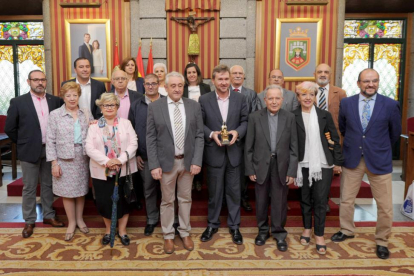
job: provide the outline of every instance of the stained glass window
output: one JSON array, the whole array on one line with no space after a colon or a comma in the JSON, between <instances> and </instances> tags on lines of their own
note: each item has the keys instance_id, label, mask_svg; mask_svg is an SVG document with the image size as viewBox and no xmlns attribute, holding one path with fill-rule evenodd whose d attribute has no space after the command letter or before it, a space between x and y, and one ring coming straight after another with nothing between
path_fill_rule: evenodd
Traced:
<instances>
[{"instance_id":1,"label":"stained glass window","mask_svg":"<svg viewBox=\"0 0 414 276\"><path fill-rule=\"evenodd\" d=\"M44 47L43 45L18 45L18 60L19 58L18 66L18 70L19 74L18 78L19 84L19 95L25 94L25 93L29 92L30 88L27 82L27 78L30 71L35 70L40 70L45 72Z\"/></svg>"},{"instance_id":2,"label":"stained glass window","mask_svg":"<svg viewBox=\"0 0 414 276\"><path fill-rule=\"evenodd\" d=\"M348 96L351 96L359 93L359 89L357 85L358 73L364 69L368 68L369 54L369 44L350 44L344 43L343 71L342 88L346 91Z\"/></svg>"},{"instance_id":3,"label":"stained glass window","mask_svg":"<svg viewBox=\"0 0 414 276\"><path fill-rule=\"evenodd\" d=\"M14 77L13 64L13 51L12 46L4 45L0 45L0 71L2 75L2 80L0 92L0 115L6 115L9 106L9 102L15 95Z\"/></svg>"},{"instance_id":4,"label":"stained glass window","mask_svg":"<svg viewBox=\"0 0 414 276\"><path fill-rule=\"evenodd\" d=\"M378 71L380 76L380 80L378 92L383 95L385 95L398 101L398 95L400 76L401 45L402 44L375 44L374 49L374 61L373 68Z\"/></svg>"},{"instance_id":5,"label":"stained glass window","mask_svg":"<svg viewBox=\"0 0 414 276\"><path fill-rule=\"evenodd\" d=\"M43 40L44 36L43 23L41 22L0 22L0 40Z\"/></svg>"},{"instance_id":6,"label":"stained glass window","mask_svg":"<svg viewBox=\"0 0 414 276\"><path fill-rule=\"evenodd\" d=\"M403 20L345 20L344 31L344 38L403 38Z\"/></svg>"}]
</instances>

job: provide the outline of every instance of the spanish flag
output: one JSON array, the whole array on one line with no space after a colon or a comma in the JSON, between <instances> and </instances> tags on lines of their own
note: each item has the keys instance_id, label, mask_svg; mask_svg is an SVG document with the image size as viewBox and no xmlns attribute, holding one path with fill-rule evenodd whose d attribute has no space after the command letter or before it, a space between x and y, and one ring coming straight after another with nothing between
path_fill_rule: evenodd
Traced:
<instances>
[{"instance_id":1,"label":"spanish flag","mask_svg":"<svg viewBox=\"0 0 414 276\"><path fill-rule=\"evenodd\" d=\"M142 42L140 40L138 52L136 60L137 65L138 69L138 76L141 77L145 77L143 61L142 59L141 46Z\"/></svg>"}]
</instances>

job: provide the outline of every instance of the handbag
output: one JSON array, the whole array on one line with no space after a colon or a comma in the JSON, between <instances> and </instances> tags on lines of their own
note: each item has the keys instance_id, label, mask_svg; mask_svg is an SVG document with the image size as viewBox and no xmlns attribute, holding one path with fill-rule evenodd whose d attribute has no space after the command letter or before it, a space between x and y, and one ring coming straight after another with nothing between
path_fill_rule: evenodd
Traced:
<instances>
[{"instance_id":1,"label":"handbag","mask_svg":"<svg viewBox=\"0 0 414 276\"><path fill-rule=\"evenodd\" d=\"M137 202L137 199L136 194L133 187L133 182L132 177L129 160L129 155L127 151L125 151L126 155L127 155L126 170L126 178L123 189L124 189L124 195L127 202L129 204L136 202Z\"/></svg>"},{"instance_id":2,"label":"handbag","mask_svg":"<svg viewBox=\"0 0 414 276\"><path fill-rule=\"evenodd\" d=\"M403 203L400 208L401 213L405 216L413 220L414 220L413 204L414 194L414 180L412 184L411 183L408 189L407 195Z\"/></svg>"}]
</instances>

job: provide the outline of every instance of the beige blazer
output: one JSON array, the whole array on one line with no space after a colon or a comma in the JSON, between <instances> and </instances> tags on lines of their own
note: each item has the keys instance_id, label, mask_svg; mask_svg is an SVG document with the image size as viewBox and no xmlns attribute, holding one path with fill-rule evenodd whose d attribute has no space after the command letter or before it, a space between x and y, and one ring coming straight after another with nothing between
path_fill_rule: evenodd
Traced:
<instances>
[{"instance_id":1,"label":"beige blazer","mask_svg":"<svg viewBox=\"0 0 414 276\"><path fill-rule=\"evenodd\" d=\"M340 102L342 99L347 97L346 92L346 91L338 87L331 85L329 85L328 100L328 109L331 114L333 118L334 123L339 135L340 135L339 127L338 122L339 110Z\"/></svg>"},{"instance_id":2,"label":"beige blazer","mask_svg":"<svg viewBox=\"0 0 414 276\"><path fill-rule=\"evenodd\" d=\"M90 125L86 141L86 152L90 159L90 167L91 177L97 179L106 180L107 178L105 174L105 165L110 160L105 154L104 144L102 136L103 135L102 128L99 128L98 124ZM137 140L137 136L129 120L120 118L118 127L119 135L121 138L121 153L118 159L122 163L121 176L125 176L127 157L125 151L128 151L130 159L129 161L132 174L137 171L137 166L135 157L138 146Z\"/></svg>"}]
</instances>

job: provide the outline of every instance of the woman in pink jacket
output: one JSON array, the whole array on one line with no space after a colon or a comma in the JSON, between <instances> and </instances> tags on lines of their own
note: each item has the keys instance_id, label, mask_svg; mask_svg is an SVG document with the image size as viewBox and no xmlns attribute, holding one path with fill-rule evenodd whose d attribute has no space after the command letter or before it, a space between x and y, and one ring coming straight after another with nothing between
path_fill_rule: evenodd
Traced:
<instances>
[{"instance_id":1,"label":"woman in pink jacket","mask_svg":"<svg viewBox=\"0 0 414 276\"><path fill-rule=\"evenodd\" d=\"M110 242L110 229L112 209L112 202L111 197L114 189L116 173L121 170L119 181L119 198L117 211L118 223L118 235L123 245L129 245L130 241L126 231L126 227L130 212L133 208L125 201L123 186L125 182L125 177L127 157L126 151L129 153L131 174L137 171L135 156L138 145L136 134L129 120L117 117L117 113L120 103L118 97L112 93L102 93L101 98L95 101L102 111L103 115L98 121L98 123L90 126L86 140L86 150L87 154L90 158L90 171L95 192L96 203L99 213L103 218L106 227L106 231L101 243L105 245Z\"/></svg>"}]
</instances>

